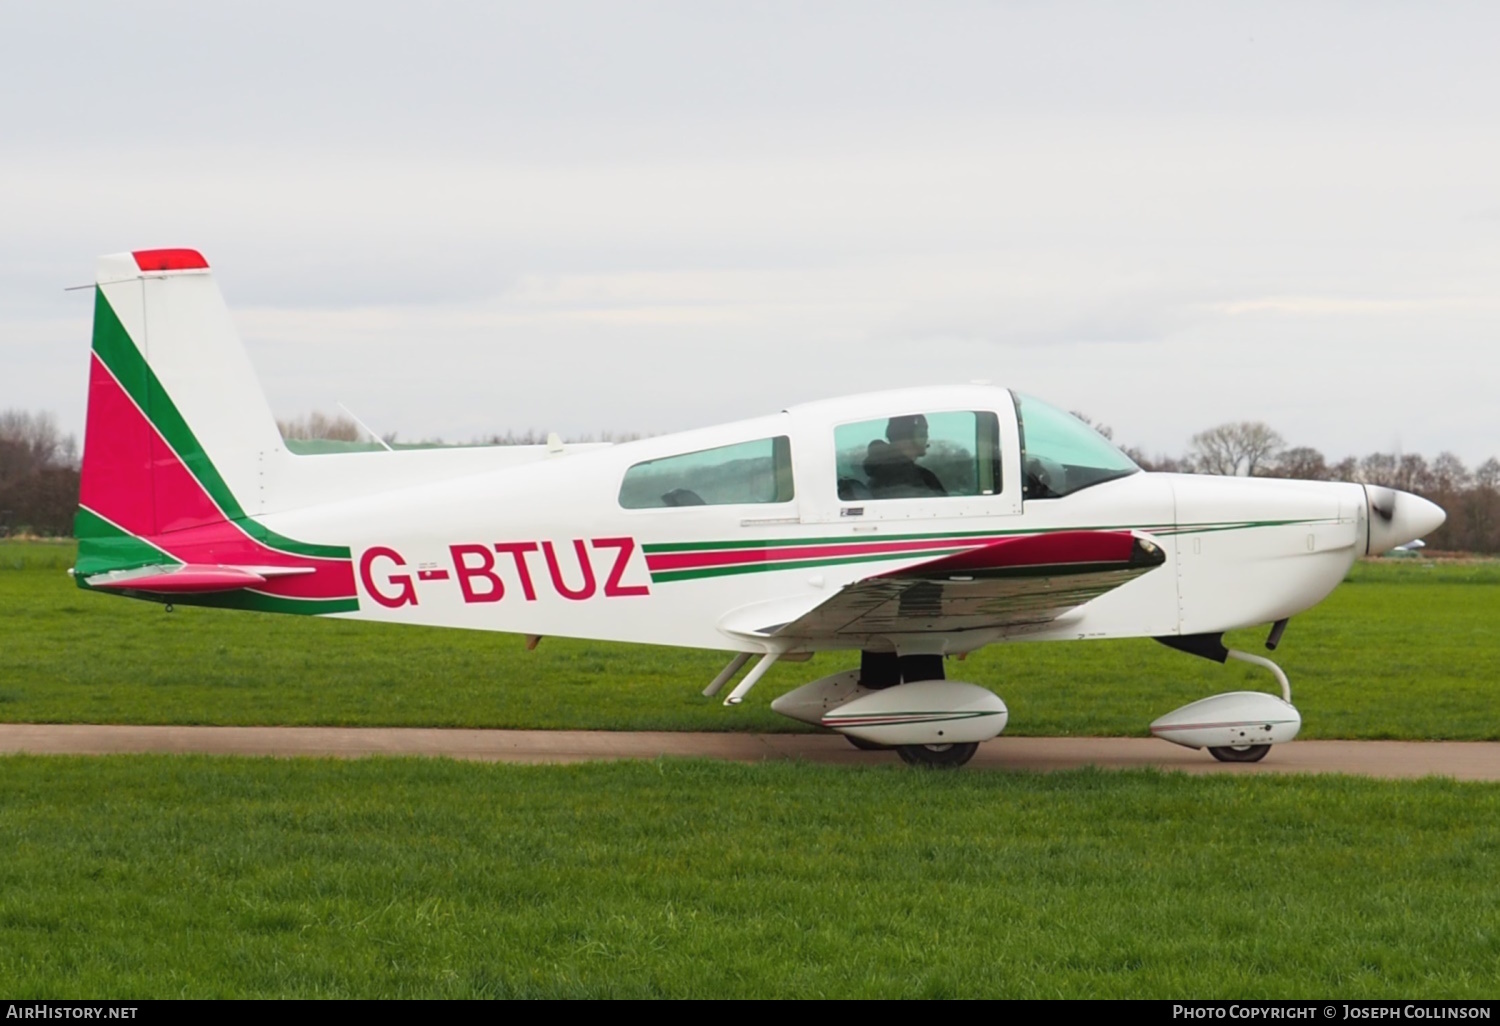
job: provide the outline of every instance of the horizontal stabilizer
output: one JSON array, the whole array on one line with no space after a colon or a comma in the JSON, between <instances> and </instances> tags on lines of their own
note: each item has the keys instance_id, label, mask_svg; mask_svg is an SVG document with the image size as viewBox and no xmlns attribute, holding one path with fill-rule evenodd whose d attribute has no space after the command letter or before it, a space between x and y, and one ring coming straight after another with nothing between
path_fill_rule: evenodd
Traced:
<instances>
[{"instance_id":1,"label":"horizontal stabilizer","mask_svg":"<svg viewBox=\"0 0 1500 1026\"><path fill-rule=\"evenodd\" d=\"M156 594L200 594L232 591L265 585L270 578L314 572L312 568L281 567L250 567L215 565L180 564L149 566L91 576L84 581L91 588L122 591L138 591Z\"/></svg>"}]
</instances>

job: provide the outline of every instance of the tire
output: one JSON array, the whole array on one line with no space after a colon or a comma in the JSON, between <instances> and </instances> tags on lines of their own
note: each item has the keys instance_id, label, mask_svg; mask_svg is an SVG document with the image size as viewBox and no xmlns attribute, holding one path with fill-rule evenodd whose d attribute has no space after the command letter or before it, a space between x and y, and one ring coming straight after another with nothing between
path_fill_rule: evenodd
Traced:
<instances>
[{"instance_id":1,"label":"tire","mask_svg":"<svg viewBox=\"0 0 1500 1026\"><path fill-rule=\"evenodd\" d=\"M1259 761L1264 758L1271 748L1269 744L1211 747L1207 751L1218 761L1231 763L1250 763Z\"/></svg>"},{"instance_id":2,"label":"tire","mask_svg":"<svg viewBox=\"0 0 1500 1026\"><path fill-rule=\"evenodd\" d=\"M909 765L931 768L955 769L967 763L977 751L978 742L930 745L906 745L896 746L896 750L901 759Z\"/></svg>"},{"instance_id":3,"label":"tire","mask_svg":"<svg viewBox=\"0 0 1500 1026\"><path fill-rule=\"evenodd\" d=\"M845 734L846 740L854 747L862 751L883 751L888 750L891 746L886 745Z\"/></svg>"}]
</instances>

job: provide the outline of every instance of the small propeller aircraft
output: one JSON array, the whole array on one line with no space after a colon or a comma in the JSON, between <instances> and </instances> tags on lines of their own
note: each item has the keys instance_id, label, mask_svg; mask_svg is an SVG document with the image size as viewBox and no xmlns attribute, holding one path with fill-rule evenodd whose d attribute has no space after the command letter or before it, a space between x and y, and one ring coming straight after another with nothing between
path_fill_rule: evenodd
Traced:
<instances>
[{"instance_id":1,"label":"small propeller aircraft","mask_svg":"<svg viewBox=\"0 0 1500 1026\"><path fill-rule=\"evenodd\" d=\"M1006 704L986 688L945 678L945 660L998 642L1147 637L1207 659L1249 661L1274 674L1281 695L1240 691L1205 698L1154 721L1153 734L1229 761L1254 761L1301 729L1285 675L1269 658L1224 647L1225 630L1273 623L1266 647L1274 650L1288 619L1324 599L1360 554L1384 552L1435 530L1445 513L1419 496L1366 485L1147 473L1081 421L1025 394L983 386L911 388L802 404L765 417L622 444L483 447L297 455L281 437L207 265L198 251L168 248L102 257L99 264L74 577L81 588L157 601L509 632L700 647L734 654L703 694L713 697L755 659L724 701L737 706L774 663L842 649L860 653L859 666L816 679L773 702L776 711L844 734L860 748L893 748L910 764L958 766L1007 725Z\"/></svg>"}]
</instances>

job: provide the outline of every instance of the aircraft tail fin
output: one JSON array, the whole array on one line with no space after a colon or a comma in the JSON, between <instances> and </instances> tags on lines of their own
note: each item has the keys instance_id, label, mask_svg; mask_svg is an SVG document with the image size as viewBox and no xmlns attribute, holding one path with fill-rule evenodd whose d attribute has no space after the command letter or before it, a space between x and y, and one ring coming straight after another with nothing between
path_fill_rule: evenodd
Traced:
<instances>
[{"instance_id":1,"label":"aircraft tail fin","mask_svg":"<svg viewBox=\"0 0 1500 1026\"><path fill-rule=\"evenodd\" d=\"M147 250L101 258L98 266L89 398L82 473L82 505L140 535L152 535L259 511L262 462L282 450L278 431L206 261L196 250ZM161 472L167 449L176 455L209 494L214 508L184 502L172 489L173 474Z\"/></svg>"},{"instance_id":2,"label":"aircraft tail fin","mask_svg":"<svg viewBox=\"0 0 1500 1026\"><path fill-rule=\"evenodd\" d=\"M280 435L205 259L193 249L167 249L118 254L99 260L79 509L74 526L80 545L77 574L86 587L89 578L145 566L232 566L312 567L314 571L267 578L270 594L340 602L302 611L327 612L357 607L346 547L298 543L267 530L255 517L267 511L264 482L285 454Z\"/></svg>"}]
</instances>

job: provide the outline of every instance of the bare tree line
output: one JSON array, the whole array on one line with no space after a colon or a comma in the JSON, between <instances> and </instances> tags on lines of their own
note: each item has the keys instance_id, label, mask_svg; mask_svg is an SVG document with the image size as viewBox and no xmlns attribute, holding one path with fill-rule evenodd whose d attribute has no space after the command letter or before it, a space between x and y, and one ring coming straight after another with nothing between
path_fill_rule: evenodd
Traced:
<instances>
[{"instance_id":1,"label":"bare tree line","mask_svg":"<svg viewBox=\"0 0 1500 1026\"><path fill-rule=\"evenodd\" d=\"M364 432L352 418L344 414L330 415L316 411L303 417L276 421L283 439L358 442ZM414 447L465 446L518 446L541 445L548 443L548 432L529 429L519 432L510 429L504 434L493 433L462 442L449 443L440 438L427 438L411 443L399 442L396 431L380 436L386 444L399 448L406 444ZM597 437L592 434L575 435L564 438L564 442L579 443L632 441L644 437L638 433L603 431Z\"/></svg>"},{"instance_id":2,"label":"bare tree line","mask_svg":"<svg viewBox=\"0 0 1500 1026\"><path fill-rule=\"evenodd\" d=\"M1431 459L1412 453L1373 453L1361 458L1350 456L1332 464L1312 446L1288 446L1282 436L1261 421L1223 424L1194 435L1188 450L1181 456L1154 455L1126 445L1123 450L1147 470L1193 473L1225 474L1371 483L1417 493L1438 503L1448 512L1448 522L1427 540L1433 549L1493 553L1500 552L1500 460L1492 456L1471 471L1457 455L1446 451ZM0 535L20 533L60 537L70 536L79 492L79 452L75 437L61 433L52 414L10 410L0 412ZM277 423L284 438L355 442L362 436L359 426L348 416L317 413ZM462 445L538 445L547 442L547 432L531 430L488 435ZM597 441L620 442L640 438L639 434L602 432ZM1093 424L1106 438L1114 435L1107 425ZM569 437L572 442L596 441L593 436ZM440 445L442 440L424 440L421 445ZM384 439L389 444L398 444L393 433Z\"/></svg>"},{"instance_id":3,"label":"bare tree line","mask_svg":"<svg viewBox=\"0 0 1500 1026\"><path fill-rule=\"evenodd\" d=\"M303 417L275 421L283 439L309 440L326 440L354 442L359 440L362 432L355 421L345 414L327 415L317 410Z\"/></svg>"},{"instance_id":4,"label":"bare tree line","mask_svg":"<svg viewBox=\"0 0 1500 1026\"><path fill-rule=\"evenodd\" d=\"M1415 453L1372 453L1362 457L1349 456L1331 464L1320 450L1306 446L1288 446L1283 436L1263 422L1231 422L1194 434L1188 451L1180 457L1149 455L1138 448L1122 447L1142 468L1155 471L1269 477L1324 481L1346 481L1378 485L1419 494L1443 507L1449 516L1445 524L1425 540L1432 549L1490 553L1500 552L1500 459L1490 457L1471 471L1456 454L1445 450L1432 460ZM1087 416L1074 413L1109 438L1114 434L1107 426L1092 423Z\"/></svg>"},{"instance_id":5,"label":"bare tree line","mask_svg":"<svg viewBox=\"0 0 1500 1026\"><path fill-rule=\"evenodd\" d=\"M0 534L23 533L61 537L70 535L79 493L79 454L75 437L61 433L52 414L8 410L0 412Z\"/></svg>"}]
</instances>

